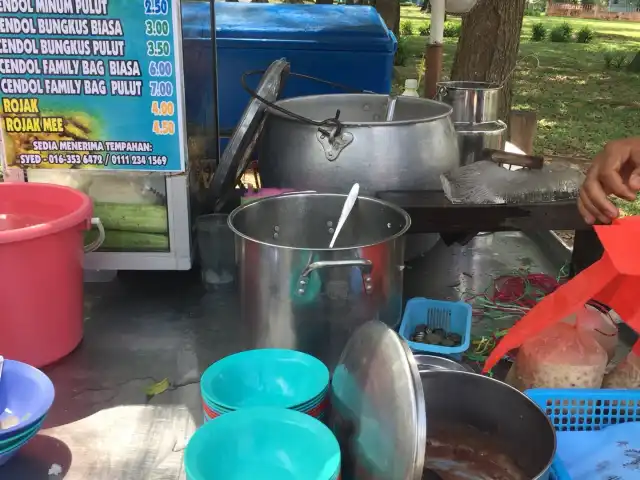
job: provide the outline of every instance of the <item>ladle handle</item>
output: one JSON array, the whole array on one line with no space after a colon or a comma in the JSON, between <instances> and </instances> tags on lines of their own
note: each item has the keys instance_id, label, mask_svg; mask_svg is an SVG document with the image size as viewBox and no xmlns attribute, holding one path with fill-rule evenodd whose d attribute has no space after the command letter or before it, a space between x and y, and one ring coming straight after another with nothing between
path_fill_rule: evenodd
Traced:
<instances>
[{"instance_id":1,"label":"ladle handle","mask_svg":"<svg viewBox=\"0 0 640 480\"><path fill-rule=\"evenodd\" d=\"M359 192L359 184L355 183L352 187L346 199L341 212L336 229L335 230L330 243L329 248L333 248L336 241L346 221L354 206L358 196Z\"/></svg>"},{"instance_id":2,"label":"ladle handle","mask_svg":"<svg viewBox=\"0 0 640 480\"><path fill-rule=\"evenodd\" d=\"M485 149L483 153L483 158L498 164L505 164L537 170L542 169L544 162L544 157L540 156L526 155L491 149Z\"/></svg>"}]
</instances>

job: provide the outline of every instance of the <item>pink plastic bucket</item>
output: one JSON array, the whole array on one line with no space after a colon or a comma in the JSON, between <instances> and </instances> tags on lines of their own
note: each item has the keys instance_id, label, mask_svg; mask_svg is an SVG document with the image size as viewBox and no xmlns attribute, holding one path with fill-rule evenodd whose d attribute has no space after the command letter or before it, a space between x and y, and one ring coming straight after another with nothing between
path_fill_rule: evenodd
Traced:
<instances>
[{"instance_id":1,"label":"pink plastic bucket","mask_svg":"<svg viewBox=\"0 0 640 480\"><path fill-rule=\"evenodd\" d=\"M88 196L70 188L55 185L22 183L0 183L0 355L39 367L47 365L69 354L80 343L83 333L83 231L91 227L92 203Z\"/></svg>"}]
</instances>

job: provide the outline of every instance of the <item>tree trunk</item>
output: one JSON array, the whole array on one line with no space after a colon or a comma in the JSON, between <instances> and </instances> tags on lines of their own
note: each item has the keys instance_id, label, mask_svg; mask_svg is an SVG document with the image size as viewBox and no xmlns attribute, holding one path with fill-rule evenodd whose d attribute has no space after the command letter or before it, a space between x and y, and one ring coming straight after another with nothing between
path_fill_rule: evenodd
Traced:
<instances>
[{"instance_id":1,"label":"tree trunk","mask_svg":"<svg viewBox=\"0 0 640 480\"><path fill-rule=\"evenodd\" d=\"M399 33L400 17L400 4L399 0L377 0L375 6L376 9L389 29L393 31L397 37Z\"/></svg>"},{"instance_id":2,"label":"tree trunk","mask_svg":"<svg viewBox=\"0 0 640 480\"><path fill-rule=\"evenodd\" d=\"M511 106L511 84L510 77L516 65L526 0L480 0L475 8L468 14L463 17L461 36L459 40L451 74L451 80L481 81L502 84L507 81L502 90L499 118L506 119Z\"/></svg>"},{"instance_id":3,"label":"tree trunk","mask_svg":"<svg viewBox=\"0 0 640 480\"><path fill-rule=\"evenodd\" d=\"M316 0L315 4L333 4L333 0ZM302 3L301 1L300 3Z\"/></svg>"},{"instance_id":4,"label":"tree trunk","mask_svg":"<svg viewBox=\"0 0 640 480\"><path fill-rule=\"evenodd\" d=\"M630 72L636 73L640 73L640 50L635 56L633 60L630 63L627 68Z\"/></svg>"},{"instance_id":5,"label":"tree trunk","mask_svg":"<svg viewBox=\"0 0 640 480\"><path fill-rule=\"evenodd\" d=\"M395 8L396 12L395 17L395 22L393 30L394 35L399 39L400 31L401 15L401 11L400 0L396 0L395 3Z\"/></svg>"}]
</instances>

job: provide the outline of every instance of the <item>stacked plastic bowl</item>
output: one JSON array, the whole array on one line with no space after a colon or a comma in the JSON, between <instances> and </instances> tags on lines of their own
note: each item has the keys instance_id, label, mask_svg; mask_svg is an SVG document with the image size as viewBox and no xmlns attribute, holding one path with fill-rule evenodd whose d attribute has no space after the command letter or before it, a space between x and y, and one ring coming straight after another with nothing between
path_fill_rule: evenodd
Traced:
<instances>
[{"instance_id":1,"label":"stacked plastic bowl","mask_svg":"<svg viewBox=\"0 0 640 480\"><path fill-rule=\"evenodd\" d=\"M322 421L324 420L329 400L329 371L321 361L312 356L298 351L281 349L259 349L242 352L228 356L210 366L203 374L201 380L201 390L205 422L223 415L246 408L259 407L274 407L301 412Z\"/></svg>"},{"instance_id":2,"label":"stacked plastic bowl","mask_svg":"<svg viewBox=\"0 0 640 480\"><path fill-rule=\"evenodd\" d=\"M186 449L184 460L187 479L192 480L339 480L341 459L339 444L329 428L319 421L298 411L267 407L254 407L240 410L219 417L203 425L192 437Z\"/></svg>"},{"instance_id":3,"label":"stacked plastic bowl","mask_svg":"<svg viewBox=\"0 0 640 480\"><path fill-rule=\"evenodd\" d=\"M4 465L28 442L37 435L52 404L55 396L54 386L48 377L41 371L27 364L11 360L4 360L0 380L0 465Z\"/></svg>"}]
</instances>

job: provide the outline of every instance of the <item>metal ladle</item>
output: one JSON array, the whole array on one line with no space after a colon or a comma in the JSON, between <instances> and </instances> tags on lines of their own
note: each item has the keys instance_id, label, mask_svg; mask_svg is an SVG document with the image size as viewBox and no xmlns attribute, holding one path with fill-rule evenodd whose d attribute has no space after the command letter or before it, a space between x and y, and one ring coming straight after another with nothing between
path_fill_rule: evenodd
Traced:
<instances>
[{"instance_id":1,"label":"metal ladle","mask_svg":"<svg viewBox=\"0 0 640 480\"><path fill-rule=\"evenodd\" d=\"M387 111L385 120L388 121L393 121L395 113L396 104L398 99L397 96L390 96L389 101L387 105Z\"/></svg>"},{"instance_id":2,"label":"metal ladle","mask_svg":"<svg viewBox=\"0 0 640 480\"><path fill-rule=\"evenodd\" d=\"M352 187L346 199L341 212L336 229L335 230L333 236L329 245L329 248L333 248L338 236L346 221L357 199L359 192L359 184L355 183Z\"/></svg>"}]
</instances>

